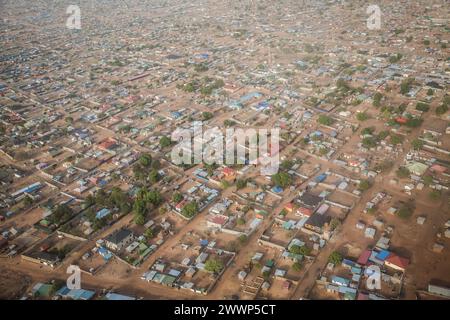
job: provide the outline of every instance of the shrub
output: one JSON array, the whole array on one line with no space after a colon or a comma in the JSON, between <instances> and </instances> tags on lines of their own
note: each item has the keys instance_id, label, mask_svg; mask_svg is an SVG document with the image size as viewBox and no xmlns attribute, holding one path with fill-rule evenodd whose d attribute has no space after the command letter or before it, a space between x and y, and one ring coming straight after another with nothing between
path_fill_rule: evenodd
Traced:
<instances>
[{"instance_id":1,"label":"shrub","mask_svg":"<svg viewBox=\"0 0 450 320\"><path fill-rule=\"evenodd\" d=\"M358 186L358 189L362 191L368 190L371 186L371 184L369 180L361 180Z\"/></svg>"},{"instance_id":2,"label":"shrub","mask_svg":"<svg viewBox=\"0 0 450 320\"><path fill-rule=\"evenodd\" d=\"M318 119L318 122L323 125L331 125L333 123L333 119L331 117L324 115L320 115Z\"/></svg>"},{"instance_id":3,"label":"shrub","mask_svg":"<svg viewBox=\"0 0 450 320\"><path fill-rule=\"evenodd\" d=\"M397 216L403 219L407 219L408 218L412 215L413 211L410 207L404 206L398 210L396 214L397 214Z\"/></svg>"},{"instance_id":4,"label":"shrub","mask_svg":"<svg viewBox=\"0 0 450 320\"><path fill-rule=\"evenodd\" d=\"M365 112L361 112L357 114L356 117L358 121L364 121L370 118L368 114Z\"/></svg>"},{"instance_id":5,"label":"shrub","mask_svg":"<svg viewBox=\"0 0 450 320\"><path fill-rule=\"evenodd\" d=\"M331 253L328 259L329 262L335 264L333 265L338 265L342 263L343 258L341 254L339 252L335 251L332 253Z\"/></svg>"},{"instance_id":6,"label":"shrub","mask_svg":"<svg viewBox=\"0 0 450 320\"><path fill-rule=\"evenodd\" d=\"M409 170L405 167L400 167L396 172L397 177L401 178L405 178L409 177L410 173Z\"/></svg>"},{"instance_id":7,"label":"shrub","mask_svg":"<svg viewBox=\"0 0 450 320\"><path fill-rule=\"evenodd\" d=\"M292 269L297 272L301 271L302 267L301 263L297 262L296 262L292 265Z\"/></svg>"},{"instance_id":8,"label":"shrub","mask_svg":"<svg viewBox=\"0 0 450 320\"><path fill-rule=\"evenodd\" d=\"M205 270L211 272L216 273L220 273L224 267L223 263L219 260L215 259L209 259L205 264Z\"/></svg>"},{"instance_id":9,"label":"shrub","mask_svg":"<svg viewBox=\"0 0 450 320\"><path fill-rule=\"evenodd\" d=\"M416 110L420 111L425 112L429 111L429 105L425 103L419 102L416 105Z\"/></svg>"}]
</instances>

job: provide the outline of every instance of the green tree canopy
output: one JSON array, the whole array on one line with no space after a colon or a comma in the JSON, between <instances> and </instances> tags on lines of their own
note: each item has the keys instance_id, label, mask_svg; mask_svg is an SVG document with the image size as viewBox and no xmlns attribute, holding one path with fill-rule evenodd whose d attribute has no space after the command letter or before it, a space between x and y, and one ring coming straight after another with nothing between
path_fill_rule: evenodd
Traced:
<instances>
[{"instance_id":1,"label":"green tree canopy","mask_svg":"<svg viewBox=\"0 0 450 320\"><path fill-rule=\"evenodd\" d=\"M211 272L216 273L220 273L224 267L224 266L223 262L217 259L211 259L205 262L205 270Z\"/></svg>"},{"instance_id":2,"label":"green tree canopy","mask_svg":"<svg viewBox=\"0 0 450 320\"><path fill-rule=\"evenodd\" d=\"M328 260L329 262L334 264L335 265L340 265L342 263L343 257L339 252L335 251L331 253Z\"/></svg>"}]
</instances>

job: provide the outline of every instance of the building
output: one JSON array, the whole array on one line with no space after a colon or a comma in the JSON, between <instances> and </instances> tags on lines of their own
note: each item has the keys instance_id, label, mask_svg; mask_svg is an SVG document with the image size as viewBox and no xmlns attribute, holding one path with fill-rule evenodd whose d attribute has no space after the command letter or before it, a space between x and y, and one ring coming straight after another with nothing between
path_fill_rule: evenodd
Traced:
<instances>
[{"instance_id":1,"label":"building","mask_svg":"<svg viewBox=\"0 0 450 320\"><path fill-rule=\"evenodd\" d=\"M324 225L328 223L329 223L331 219L331 217L325 214L314 213L314 214L309 217L306 221L303 227L319 234L322 234Z\"/></svg>"},{"instance_id":2,"label":"building","mask_svg":"<svg viewBox=\"0 0 450 320\"><path fill-rule=\"evenodd\" d=\"M385 266L391 267L392 268L396 270L404 272L406 268L409 264L409 260L405 258L403 258L395 254L391 253L386 259L384 262Z\"/></svg>"},{"instance_id":3,"label":"building","mask_svg":"<svg viewBox=\"0 0 450 320\"><path fill-rule=\"evenodd\" d=\"M108 236L105 240L106 246L110 249L114 251L119 251L121 250L128 245L134 240L134 236L132 232L130 230L126 229L121 229L117 231Z\"/></svg>"},{"instance_id":4,"label":"building","mask_svg":"<svg viewBox=\"0 0 450 320\"><path fill-rule=\"evenodd\" d=\"M323 198L309 193L305 193L301 195L296 201L301 207L310 209L314 211L321 203L323 199Z\"/></svg>"}]
</instances>

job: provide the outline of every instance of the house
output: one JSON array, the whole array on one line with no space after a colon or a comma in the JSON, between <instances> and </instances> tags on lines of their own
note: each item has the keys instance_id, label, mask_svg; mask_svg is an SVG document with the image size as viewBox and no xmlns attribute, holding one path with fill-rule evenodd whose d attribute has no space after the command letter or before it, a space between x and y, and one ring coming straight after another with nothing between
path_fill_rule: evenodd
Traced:
<instances>
[{"instance_id":1,"label":"house","mask_svg":"<svg viewBox=\"0 0 450 320\"><path fill-rule=\"evenodd\" d=\"M412 161L414 162L411 162L404 166L409 170L410 174L411 173L418 176L421 176L425 173L428 168L428 166L422 163L416 161Z\"/></svg>"},{"instance_id":2,"label":"house","mask_svg":"<svg viewBox=\"0 0 450 320\"><path fill-rule=\"evenodd\" d=\"M22 255L22 259L36 263L41 264L55 268L57 264L61 261L57 255L44 251L40 251L35 253L31 253L30 255L24 254Z\"/></svg>"},{"instance_id":3,"label":"house","mask_svg":"<svg viewBox=\"0 0 450 320\"><path fill-rule=\"evenodd\" d=\"M134 236L132 232L130 230L126 229L121 229L109 235L105 240L106 247L114 251L119 251L129 244L134 240Z\"/></svg>"},{"instance_id":4,"label":"house","mask_svg":"<svg viewBox=\"0 0 450 320\"><path fill-rule=\"evenodd\" d=\"M325 214L322 214L316 213L312 215L305 221L304 228L320 234L323 232L323 228L326 224L330 222L331 218L331 217Z\"/></svg>"},{"instance_id":5,"label":"house","mask_svg":"<svg viewBox=\"0 0 450 320\"><path fill-rule=\"evenodd\" d=\"M392 268L396 270L404 272L406 268L409 264L409 259L404 258L397 255L393 253L391 253L386 259L384 262L384 265Z\"/></svg>"},{"instance_id":6,"label":"house","mask_svg":"<svg viewBox=\"0 0 450 320\"><path fill-rule=\"evenodd\" d=\"M314 211L308 208L300 207L301 208L297 209L296 214L302 216L310 217L312 214L313 212Z\"/></svg>"},{"instance_id":7,"label":"house","mask_svg":"<svg viewBox=\"0 0 450 320\"><path fill-rule=\"evenodd\" d=\"M445 287L429 284L428 287L428 292L445 297L450 298L450 289Z\"/></svg>"},{"instance_id":8,"label":"house","mask_svg":"<svg viewBox=\"0 0 450 320\"><path fill-rule=\"evenodd\" d=\"M57 291L55 295L61 296L63 298L68 298L74 300L89 300L93 298L95 294L95 292L93 291L81 289L70 289L66 286L63 287Z\"/></svg>"},{"instance_id":9,"label":"house","mask_svg":"<svg viewBox=\"0 0 450 320\"><path fill-rule=\"evenodd\" d=\"M232 170L234 169L228 167L224 167L222 171L223 174L226 179L234 179L235 175L236 175L235 170Z\"/></svg>"},{"instance_id":10,"label":"house","mask_svg":"<svg viewBox=\"0 0 450 320\"><path fill-rule=\"evenodd\" d=\"M221 228L227 223L229 219L227 216L221 215L209 215L207 218L207 223L208 227Z\"/></svg>"},{"instance_id":11,"label":"house","mask_svg":"<svg viewBox=\"0 0 450 320\"><path fill-rule=\"evenodd\" d=\"M289 203L285 205L284 210L289 213L292 213L293 209L294 209L294 205L291 203Z\"/></svg>"},{"instance_id":12,"label":"house","mask_svg":"<svg viewBox=\"0 0 450 320\"><path fill-rule=\"evenodd\" d=\"M296 200L298 204L302 207L312 209L310 210L315 210L319 205L322 202L323 198L309 193L304 193Z\"/></svg>"},{"instance_id":13,"label":"house","mask_svg":"<svg viewBox=\"0 0 450 320\"><path fill-rule=\"evenodd\" d=\"M358 264L362 265L366 265L371 255L372 251L368 249L367 249L363 252L362 252L357 261Z\"/></svg>"},{"instance_id":14,"label":"house","mask_svg":"<svg viewBox=\"0 0 450 320\"><path fill-rule=\"evenodd\" d=\"M111 138L107 138L98 144L98 148L101 150L106 151L110 151L117 147L117 142L115 139Z\"/></svg>"},{"instance_id":15,"label":"house","mask_svg":"<svg viewBox=\"0 0 450 320\"><path fill-rule=\"evenodd\" d=\"M104 299L106 300L121 301L125 300L126 301L136 300L136 298L134 297L124 295L110 292L109 292L105 295Z\"/></svg>"},{"instance_id":16,"label":"house","mask_svg":"<svg viewBox=\"0 0 450 320\"><path fill-rule=\"evenodd\" d=\"M181 212L181 211L187 203L187 200L184 199L176 205L175 208L176 211Z\"/></svg>"},{"instance_id":17,"label":"house","mask_svg":"<svg viewBox=\"0 0 450 320\"><path fill-rule=\"evenodd\" d=\"M428 133L432 134L434 136L440 136L444 134L445 134L447 127L447 121L439 119L434 119L434 120L424 125L424 129L423 131L425 134Z\"/></svg>"}]
</instances>

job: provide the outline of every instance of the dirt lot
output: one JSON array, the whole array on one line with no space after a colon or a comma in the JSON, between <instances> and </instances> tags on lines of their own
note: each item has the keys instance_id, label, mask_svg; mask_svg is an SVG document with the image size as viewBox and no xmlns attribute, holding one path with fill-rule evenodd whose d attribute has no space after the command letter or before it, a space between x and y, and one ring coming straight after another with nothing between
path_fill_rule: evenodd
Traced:
<instances>
[{"instance_id":1,"label":"dirt lot","mask_svg":"<svg viewBox=\"0 0 450 320\"><path fill-rule=\"evenodd\" d=\"M31 278L24 274L18 272L5 269L0 266L0 300L8 300L20 298L26 291L31 284Z\"/></svg>"}]
</instances>

